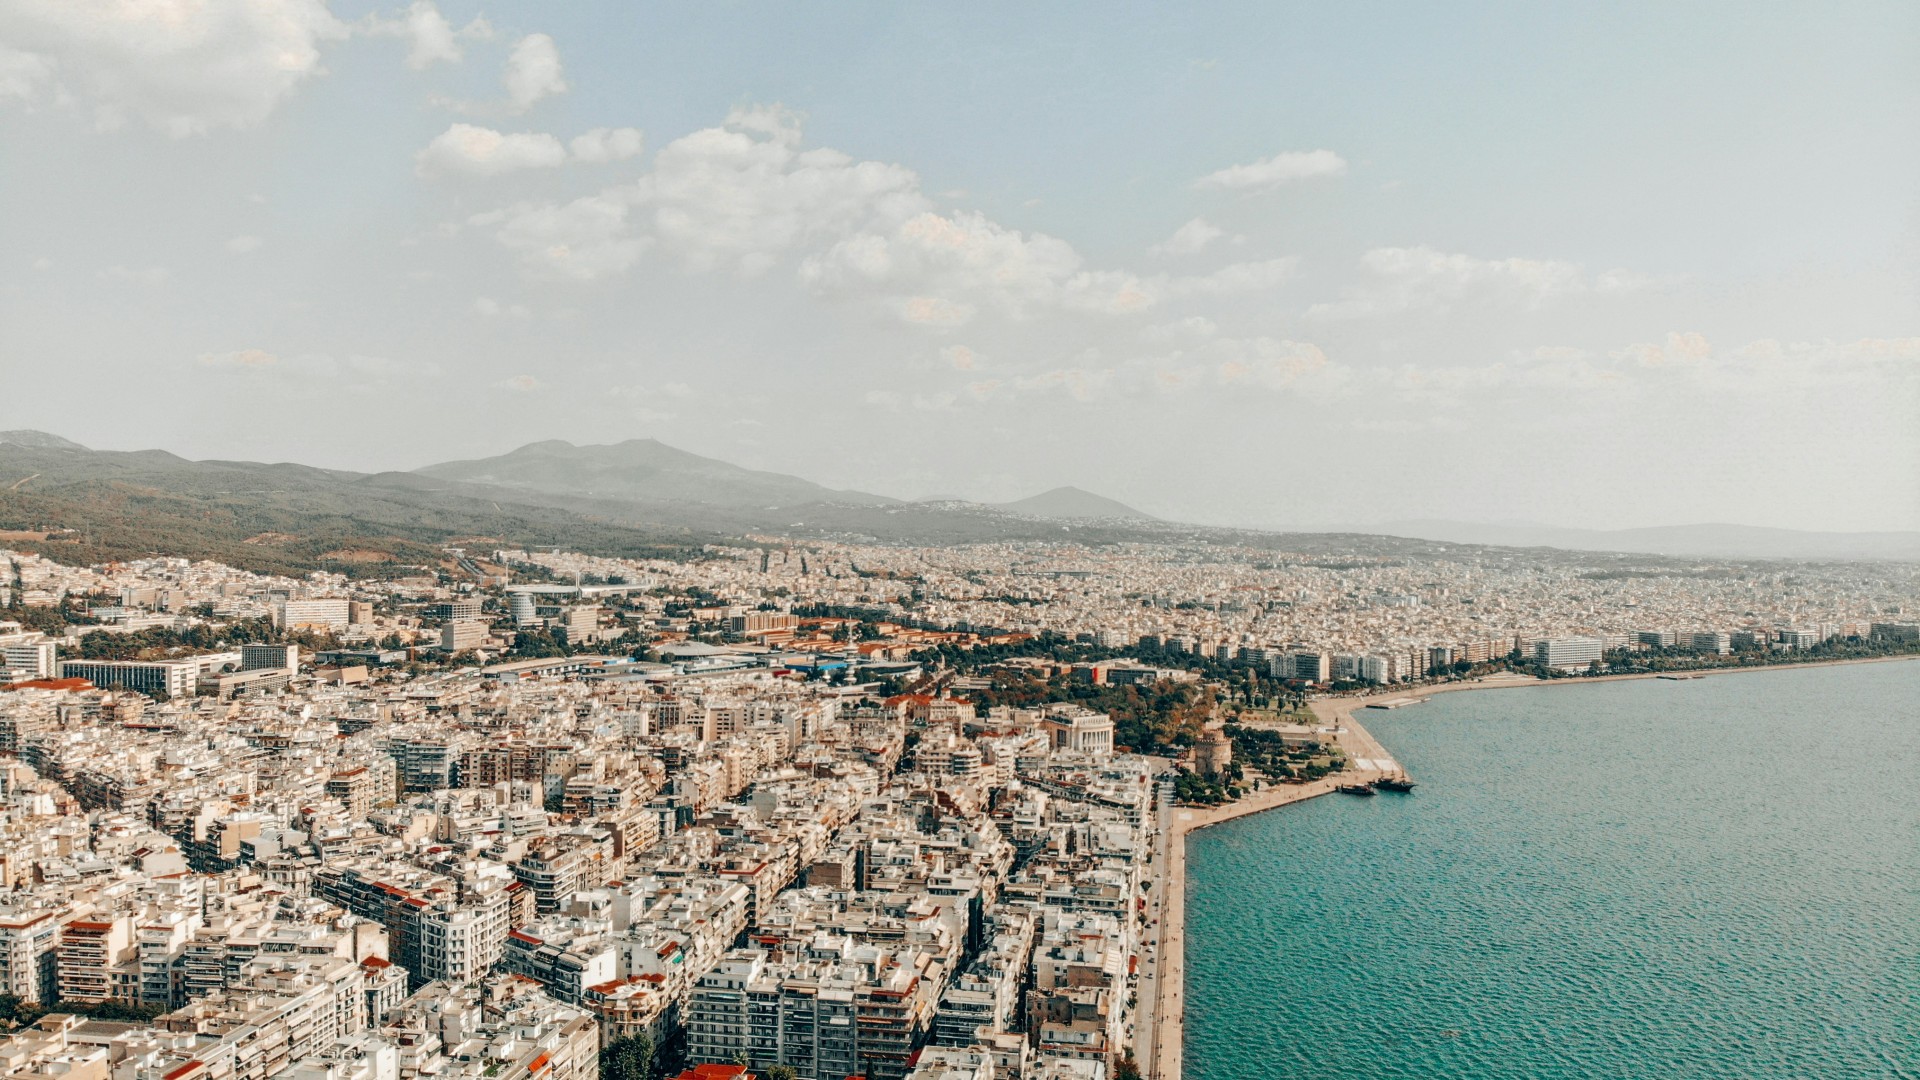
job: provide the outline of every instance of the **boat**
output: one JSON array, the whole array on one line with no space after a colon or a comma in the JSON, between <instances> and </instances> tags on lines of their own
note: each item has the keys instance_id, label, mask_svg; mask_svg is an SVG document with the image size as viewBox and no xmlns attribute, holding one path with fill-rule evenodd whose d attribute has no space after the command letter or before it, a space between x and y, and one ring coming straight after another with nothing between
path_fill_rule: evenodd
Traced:
<instances>
[{"instance_id":1,"label":"boat","mask_svg":"<svg viewBox=\"0 0 1920 1080\"><path fill-rule=\"evenodd\" d=\"M1373 786L1377 789L1397 793L1408 793L1417 785L1409 777L1403 776L1384 777L1373 782Z\"/></svg>"},{"instance_id":2,"label":"boat","mask_svg":"<svg viewBox=\"0 0 1920 1080\"><path fill-rule=\"evenodd\" d=\"M1361 782L1338 785L1336 789L1340 793L1352 795L1369 797L1376 794L1373 786L1368 783Z\"/></svg>"}]
</instances>

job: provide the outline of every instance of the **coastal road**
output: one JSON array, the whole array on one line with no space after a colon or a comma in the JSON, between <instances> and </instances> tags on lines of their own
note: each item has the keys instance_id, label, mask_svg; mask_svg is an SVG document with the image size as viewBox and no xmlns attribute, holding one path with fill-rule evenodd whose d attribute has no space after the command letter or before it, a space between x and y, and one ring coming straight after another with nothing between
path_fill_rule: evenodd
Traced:
<instances>
[{"instance_id":1,"label":"coastal road","mask_svg":"<svg viewBox=\"0 0 1920 1080\"><path fill-rule=\"evenodd\" d=\"M1157 1080L1160 1074L1156 1068L1157 1035L1162 1026L1161 1007L1161 974L1167 954L1162 940L1167 923L1166 900L1169 890L1169 856L1172 827L1172 784L1157 781L1152 863L1146 910L1148 925L1141 935L1141 975L1137 985L1138 1001L1134 1024L1134 1056L1146 1080Z\"/></svg>"}]
</instances>

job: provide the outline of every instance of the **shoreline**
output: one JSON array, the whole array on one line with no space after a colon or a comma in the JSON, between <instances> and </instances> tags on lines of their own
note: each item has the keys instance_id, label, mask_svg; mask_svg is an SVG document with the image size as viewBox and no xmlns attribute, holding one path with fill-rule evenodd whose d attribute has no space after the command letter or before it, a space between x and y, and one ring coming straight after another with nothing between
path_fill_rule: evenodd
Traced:
<instances>
[{"instance_id":1,"label":"shoreline","mask_svg":"<svg viewBox=\"0 0 1920 1080\"><path fill-rule=\"evenodd\" d=\"M1346 770L1307 784L1273 784L1246 797L1214 807L1169 807L1163 860L1158 876L1160 934L1155 938L1160 954L1153 990L1151 1059L1139 1064L1147 1080L1178 1080L1182 1072L1184 1041L1184 931L1186 896L1186 839L1189 834L1214 825L1334 793L1340 784L1381 777L1397 768L1385 750L1358 722L1348 718L1336 738L1350 761L1383 762L1387 767Z\"/></svg>"},{"instance_id":2,"label":"shoreline","mask_svg":"<svg viewBox=\"0 0 1920 1080\"><path fill-rule=\"evenodd\" d=\"M1420 687L1408 686L1398 689L1348 697L1320 697L1310 701L1310 709L1327 725L1337 727L1351 725L1372 741L1353 719L1354 712L1377 702L1402 701L1405 708L1438 694L1469 691L1538 687L1581 686L1601 683L1681 677L1680 682L1693 678L1872 664L1920 661L1920 655L1849 658L1776 664L1693 669L1675 672L1643 672L1548 679L1508 674L1498 674L1467 681Z\"/></svg>"},{"instance_id":3,"label":"shoreline","mask_svg":"<svg viewBox=\"0 0 1920 1080\"><path fill-rule=\"evenodd\" d=\"M1404 707L1423 702L1436 694L1524 687L1575 686L1606 682L1657 679L1663 675L1710 676L1882 663L1920 661L1920 656L1901 655L1692 670L1544 679L1527 676L1494 676L1427 687L1407 687L1351 697L1320 697L1310 702L1310 708L1325 725L1336 729L1336 737L1350 762L1385 762L1390 768L1352 769L1303 785L1277 784L1250 796L1216 807L1170 807L1159 874L1159 971L1155 978L1149 1023L1154 1026L1149 1060L1138 1062L1145 1080L1179 1080L1183 1065L1184 1031L1184 926L1186 902L1186 836L1196 830L1335 792L1337 784L1375 778L1398 767L1390 753L1356 720L1355 712L1376 702L1401 701Z\"/></svg>"}]
</instances>

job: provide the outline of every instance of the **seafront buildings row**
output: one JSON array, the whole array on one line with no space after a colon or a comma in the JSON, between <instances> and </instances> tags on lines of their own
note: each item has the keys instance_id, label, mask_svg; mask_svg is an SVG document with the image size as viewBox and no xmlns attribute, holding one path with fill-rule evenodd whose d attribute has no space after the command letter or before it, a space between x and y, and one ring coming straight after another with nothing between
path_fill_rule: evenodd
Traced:
<instances>
[{"instance_id":1,"label":"seafront buildings row","mask_svg":"<svg viewBox=\"0 0 1920 1080\"><path fill-rule=\"evenodd\" d=\"M1158 817L1175 766L1224 773L1232 746L1208 734L1181 763L1129 753L1111 716L1071 699L989 707L966 696L993 667L959 664L969 653L1075 684L1192 684L1212 660L1290 685L1403 680L1515 653L1574 669L1614 649L1803 650L1832 637L1915 640L1916 581L1905 569L1822 566L1648 578L1548 563L1359 561L1336 568L1262 552L989 545L948 551L763 543L682 562L610 560L563 552L450 551L444 564L363 577L276 577L180 558L88 567L0 552L0 952L0 987L18 1024L0 1045L8 1076L108 1080L587 1079L608 1047L641 1047L704 1080L783 1067L804 1078L1105 1080L1151 1018L1138 996ZM1021 645L1078 641L1086 659L1045 663Z\"/></svg>"}]
</instances>

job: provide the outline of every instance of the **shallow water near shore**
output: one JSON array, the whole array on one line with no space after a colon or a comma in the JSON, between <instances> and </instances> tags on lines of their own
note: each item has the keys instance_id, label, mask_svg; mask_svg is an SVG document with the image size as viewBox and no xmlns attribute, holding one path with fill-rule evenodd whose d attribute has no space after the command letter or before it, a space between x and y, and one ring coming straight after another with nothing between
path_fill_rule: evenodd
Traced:
<instances>
[{"instance_id":1,"label":"shallow water near shore","mask_svg":"<svg viewBox=\"0 0 1920 1080\"><path fill-rule=\"evenodd\" d=\"M1365 711L1361 719L1421 783L1412 795L1330 796L1197 831L1188 840L1186 1076L1192 1080L1245 1080L1249 1077L1698 1078L1920 1077L1920 662L1740 674L1679 682L1654 680L1448 694L1400 711Z\"/></svg>"}]
</instances>

